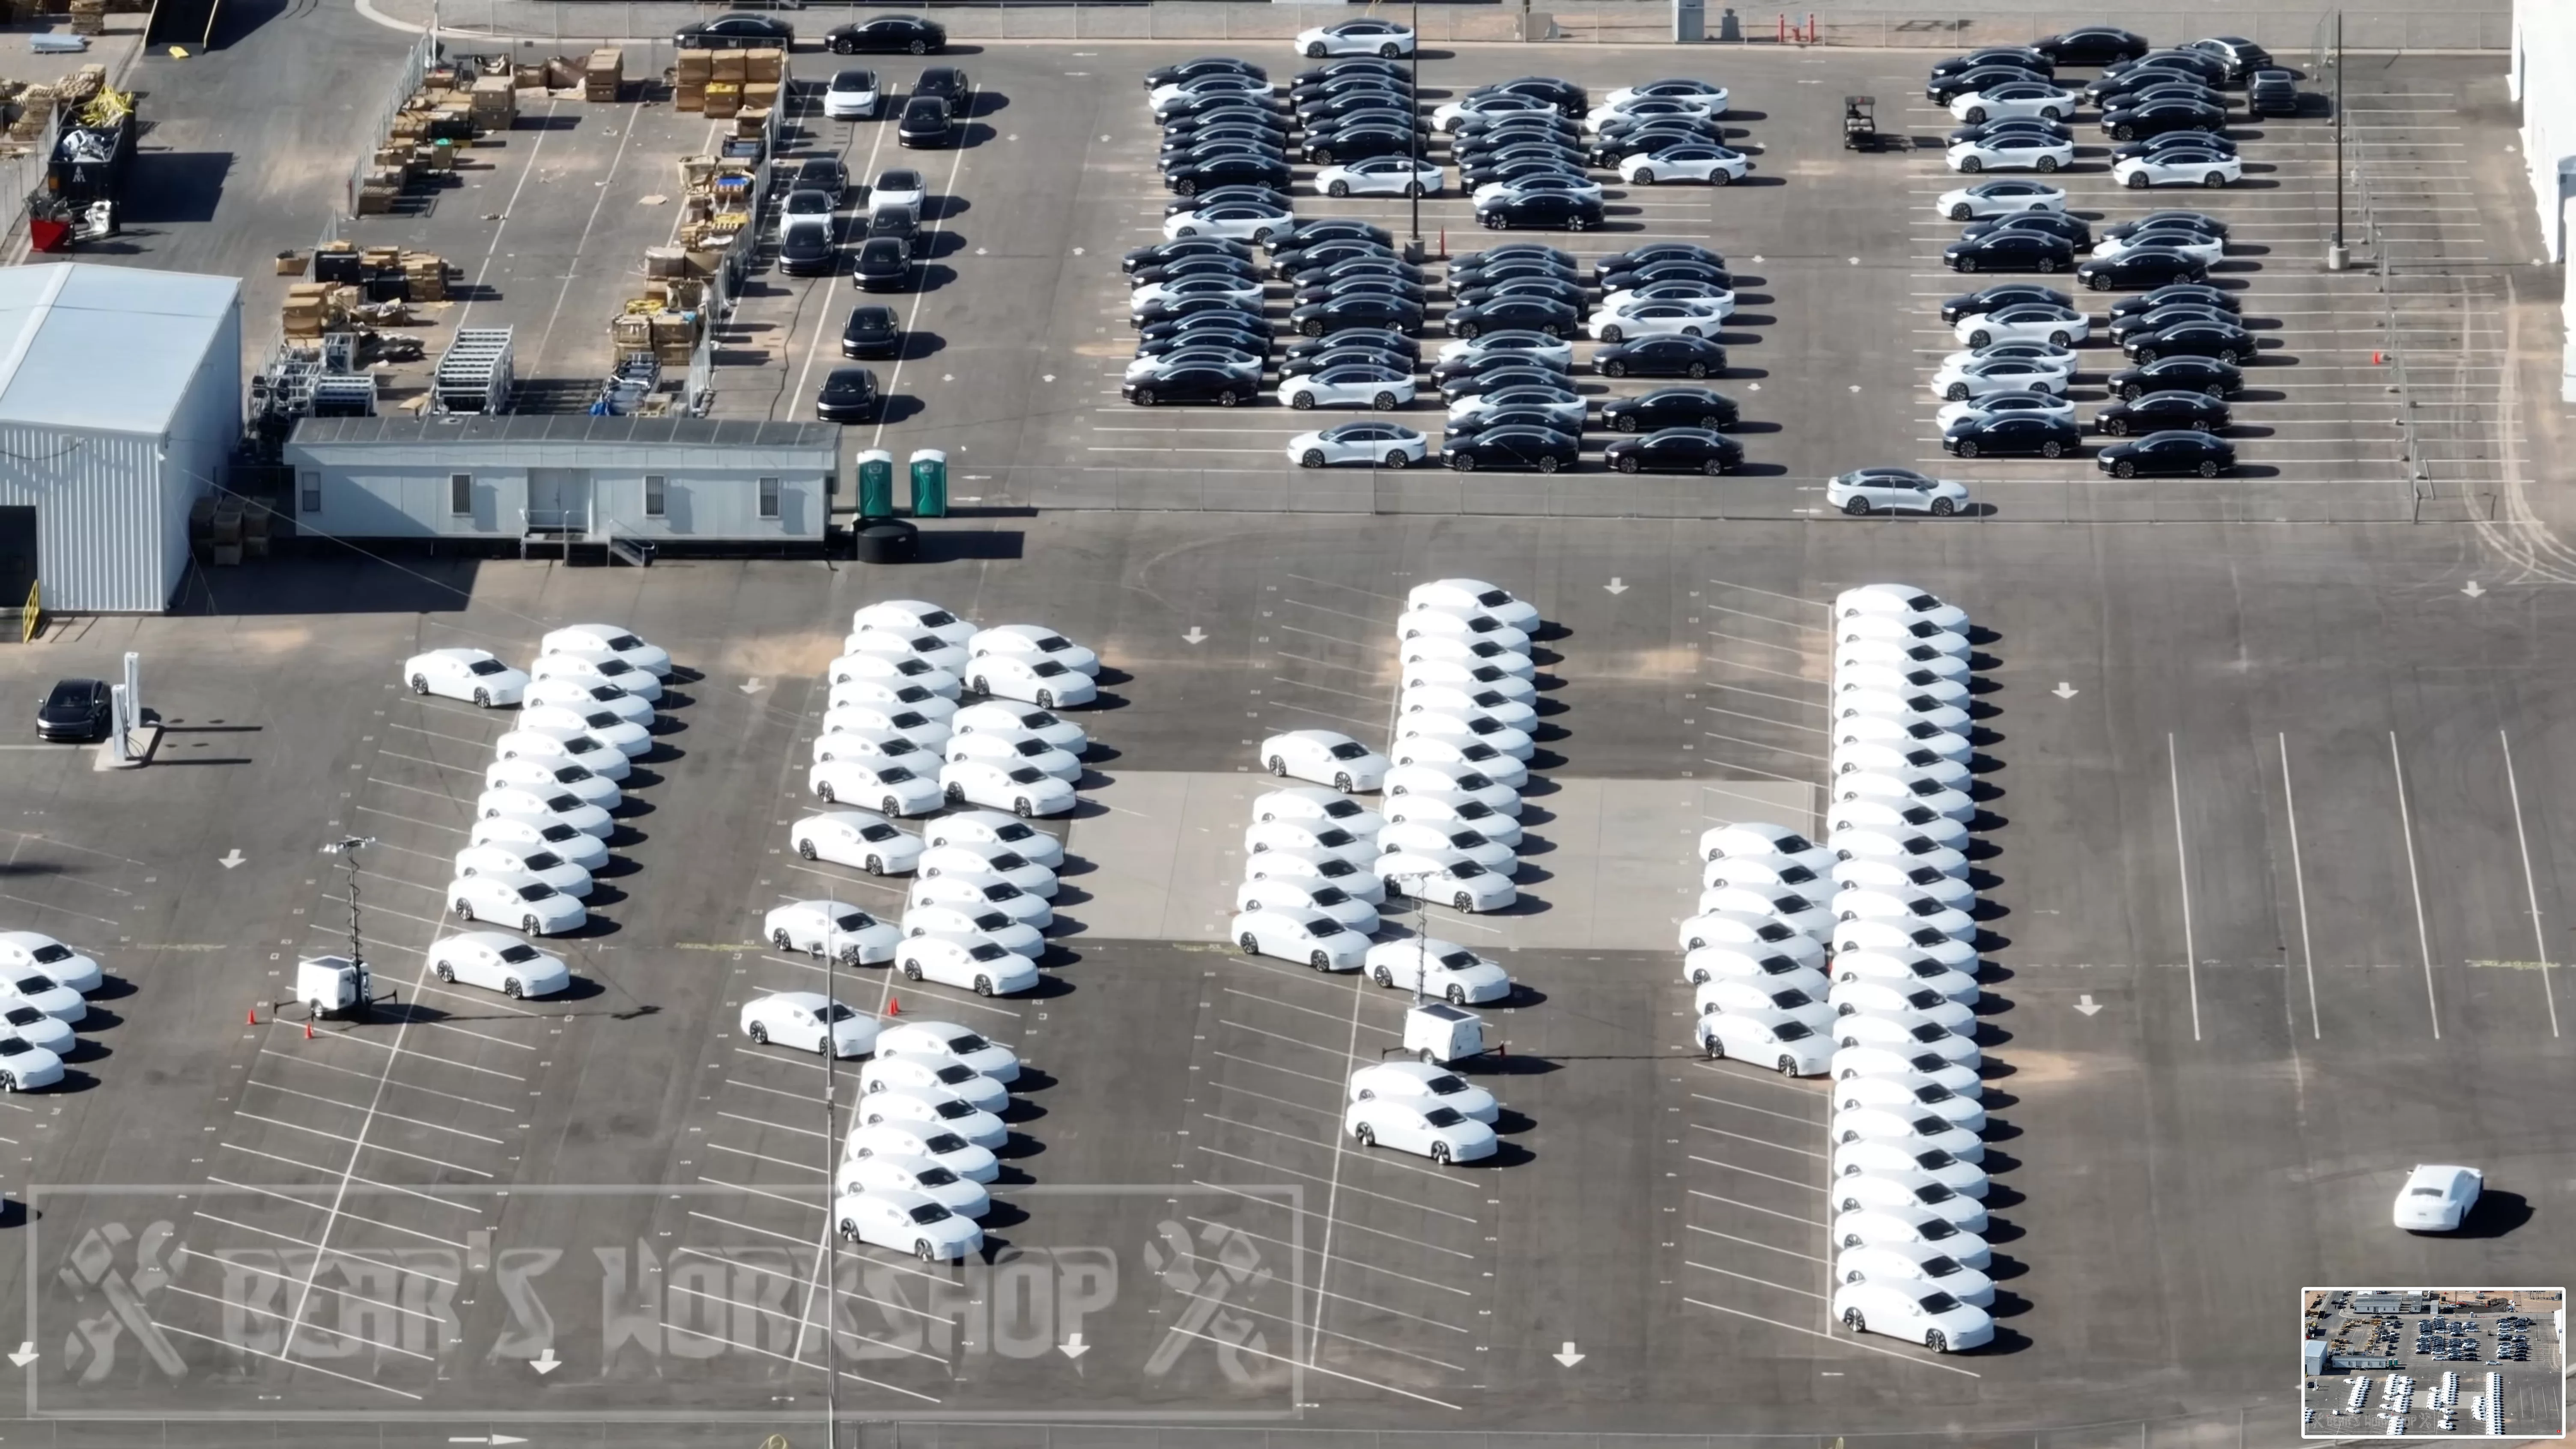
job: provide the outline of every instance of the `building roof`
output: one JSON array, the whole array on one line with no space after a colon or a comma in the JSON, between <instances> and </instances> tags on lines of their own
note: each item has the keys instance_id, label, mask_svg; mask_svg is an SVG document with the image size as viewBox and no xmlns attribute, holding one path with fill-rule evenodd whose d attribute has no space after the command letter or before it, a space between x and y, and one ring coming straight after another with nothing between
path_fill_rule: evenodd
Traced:
<instances>
[{"instance_id":1,"label":"building roof","mask_svg":"<svg viewBox=\"0 0 2576 1449\"><path fill-rule=\"evenodd\" d=\"M838 449L842 429L834 424L736 419L538 414L420 416L402 414L351 418L308 418L299 421L290 439L295 445L362 444L527 444L531 443L624 444L650 447L701 446L720 448L797 448Z\"/></svg>"},{"instance_id":2,"label":"building roof","mask_svg":"<svg viewBox=\"0 0 2576 1449\"><path fill-rule=\"evenodd\" d=\"M235 278L83 263L47 263L0 269L0 422L153 436L166 433L191 381L239 304L240 282Z\"/></svg>"}]
</instances>

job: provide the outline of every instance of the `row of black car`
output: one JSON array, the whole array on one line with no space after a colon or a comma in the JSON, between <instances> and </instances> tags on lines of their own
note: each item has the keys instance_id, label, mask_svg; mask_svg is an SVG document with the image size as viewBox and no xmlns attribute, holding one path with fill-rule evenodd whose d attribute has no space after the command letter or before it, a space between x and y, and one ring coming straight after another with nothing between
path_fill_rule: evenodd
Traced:
<instances>
[{"instance_id":1,"label":"row of black car","mask_svg":"<svg viewBox=\"0 0 2576 1449\"><path fill-rule=\"evenodd\" d=\"M2260 43L2237 36L2208 37L2163 49L2153 48L2143 36L2103 26L2091 32L2046 37L2027 46L1991 46L1936 62L1927 75L1926 98L1945 107L1960 95L2033 80L2065 83L2056 74L2061 66L2100 67L2100 74L2080 91L2084 99L2106 113L2152 87L2170 83L2198 85L2214 95L2222 88L2246 88L2249 109L2258 115L2295 110L2294 79Z\"/></svg>"},{"instance_id":2,"label":"row of black car","mask_svg":"<svg viewBox=\"0 0 2576 1449\"><path fill-rule=\"evenodd\" d=\"M1376 57L1353 57L1308 72L1291 83L1285 106L1260 66L1230 57L1206 57L1163 69L1147 77L1149 102L1165 132L1160 161L1167 186L1184 197L1218 185L1249 184L1284 189L1291 183L1291 156L1319 165L1386 156L1419 156L1426 145L1407 68ZM1303 134L1292 150L1291 129Z\"/></svg>"}]
</instances>

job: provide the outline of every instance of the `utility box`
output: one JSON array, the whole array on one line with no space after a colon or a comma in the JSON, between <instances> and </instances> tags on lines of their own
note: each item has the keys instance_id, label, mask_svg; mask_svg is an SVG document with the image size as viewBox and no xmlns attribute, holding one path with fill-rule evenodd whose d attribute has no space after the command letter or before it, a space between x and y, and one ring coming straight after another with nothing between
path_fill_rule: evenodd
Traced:
<instances>
[{"instance_id":1,"label":"utility box","mask_svg":"<svg viewBox=\"0 0 2576 1449\"><path fill-rule=\"evenodd\" d=\"M1481 1017L1448 1004L1435 1002L1409 1008L1404 1015L1403 1049L1425 1063L1436 1062L1444 1064L1483 1053L1484 1045Z\"/></svg>"},{"instance_id":2,"label":"utility box","mask_svg":"<svg viewBox=\"0 0 2576 1449\"><path fill-rule=\"evenodd\" d=\"M893 478L893 460L890 451L870 448L858 454L856 459L858 484L858 514L862 521L894 517Z\"/></svg>"},{"instance_id":3,"label":"utility box","mask_svg":"<svg viewBox=\"0 0 2576 1449\"><path fill-rule=\"evenodd\" d=\"M368 1014L372 1006L371 974L364 964L339 955L300 958L297 968L296 995L314 1019Z\"/></svg>"},{"instance_id":4,"label":"utility box","mask_svg":"<svg viewBox=\"0 0 2576 1449\"><path fill-rule=\"evenodd\" d=\"M1697 43L1705 40L1705 0L1672 0L1673 40L1678 43Z\"/></svg>"},{"instance_id":5,"label":"utility box","mask_svg":"<svg viewBox=\"0 0 2576 1449\"><path fill-rule=\"evenodd\" d=\"M945 451L936 449L920 449L912 453L909 462L912 509L915 517L935 518L948 516L947 461Z\"/></svg>"}]
</instances>

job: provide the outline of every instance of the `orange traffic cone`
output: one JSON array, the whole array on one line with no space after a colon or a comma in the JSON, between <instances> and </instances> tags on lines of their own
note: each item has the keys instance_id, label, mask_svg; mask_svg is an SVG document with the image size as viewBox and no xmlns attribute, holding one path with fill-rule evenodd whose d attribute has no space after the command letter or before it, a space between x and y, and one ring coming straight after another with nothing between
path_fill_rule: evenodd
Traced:
<instances>
[{"instance_id":1,"label":"orange traffic cone","mask_svg":"<svg viewBox=\"0 0 2576 1449\"><path fill-rule=\"evenodd\" d=\"M258 1022L255 1008L251 1008L246 1011L246 1024L256 1026Z\"/></svg>"},{"instance_id":2,"label":"orange traffic cone","mask_svg":"<svg viewBox=\"0 0 2576 1449\"><path fill-rule=\"evenodd\" d=\"M899 1001L890 995L888 999L887 1016L898 1016L900 1012Z\"/></svg>"},{"instance_id":3,"label":"orange traffic cone","mask_svg":"<svg viewBox=\"0 0 2576 1449\"><path fill-rule=\"evenodd\" d=\"M303 1036L305 1040L312 1040L314 1036L313 1028L309 1021L303 1025Z\"/></svg>"}]
</instances>

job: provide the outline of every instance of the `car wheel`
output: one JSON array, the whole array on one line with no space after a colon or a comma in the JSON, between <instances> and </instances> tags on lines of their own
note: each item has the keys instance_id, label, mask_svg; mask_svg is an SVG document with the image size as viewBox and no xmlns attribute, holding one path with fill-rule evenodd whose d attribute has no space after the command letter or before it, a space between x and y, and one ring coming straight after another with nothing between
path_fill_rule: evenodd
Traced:
<instances>
[{"instance_id":1,"label":"car wheel","mask_svg":"<svg viewBox=\"0 0 2576 1449\"><path fill-rule=\"evenodd\" d=\"M1400 451L1390 451L1384 459L1384 466L1393 470L1401 470L1409 466L1411 460L1408 454Z\"/></svg>"},{"instance_id":2,"label":"car wheel","mask_svg":"<svg viewBox=\"0 0 2576 1449\"><path fill-rule=\"evenodd\" d=\"M1628 474L1636 474L1640 469L1641 465L1638 459L1632 456L1627 456L1619 459L1615 465L1618 471Z\"/></svg>"},{"instance_id":3,"label":"car wheel","mask_svg":"<svg viewBox=\"0 0 2576 1449\"><path fill-rule=\"evenodd\" d=\"M1321 42L1314 42L1307 47L1305 53L1308 58L1320 59L1326 57L1329 52L1327 46Z\"/></svg>"},{"instance_id":4,"label":"car wheel","mask_svg":"<svg viewBox=\"0 0 2576 1449\"><path fill-rule=\"evenodd\" d=\"M2219 472L2219 465L2214 461L2205 461L2198 465L2199 475L2205 478L2215 478Z\"/></svg>"},{"instance_id":5,"label":"car wheel","mask_svg":"<svg viewBox=\"0 0 2576 1449\"><path fill-rule=\"evenodd\" d=\"M1464 892L1460 892L1453 897L1452 908L1462 914L1472 913L1474 908L1473 898L1471 894Z\"/></svg>"},{"instance_id":6,"label":"car wheel","mask_svg":"<svg viewBox=\"0 0 2576 1449\"><path fill-rule=\"evenodd\" d=\"M1362 1148L1373 1148L1376 1144L1375 1134L1372 1127L1364 1123L1354 1129L1353 1135L1355 1139Z\"/></svg>"},{"instance_id":7,"label":"car wheel","mask_svg":"<svg viewBox=\"0 0 2576 1449\"><path fill-rule=\"evenodd\" d=\"M1391 972L1386 968L1382 966L1374 970L1372 978L1376 984L1383 988L1393 988L1394 982ZM1368 1094L1364 1092L1361 1099L1365 1100Z\"/></svg>"},{"instance_id":8,"label":"car wheel","mask_svg":"<svg viewBox=\"0 0 2576 1449\"><path fill-rule=\"evenodd\" d=\"M1956 445L1955 454L1962 458L1975 458L1978 454L1978 446L1972 441L1963 441Z\"/></svg>"},{"instance_id":9,"label":"car wheel","mask_svg":"<svg viewBox=\"0 0 2576 1449\"><path fill-rule=\"evenodd\" d=\"M1287 768L1283 757L1271 756L1267 762L1268 769L1275 776L1284 778L1287 774Z\"/></svg>"},{"instance_id":10,"label":"car wheel","mask_svg":"<svg viewBox=\"0 0 2576 1449\"><path fill-rule=\"evenodd\" d=\"M1056 702L1051 690L1038 690L1034 702L1042 709L1053 709Z\"/></svg>"},{"instance_id":11,"label":"car wheel","mask_svg":"<svg viewBox=\"0 0 2576 1449\"><path fill-rule=\"evenodd\" d=\"M1329 961L1326 953L1319 951L1310 952L1309 963L1311 969L1321 972L1329 969Z\"/></svg>"},{"instance_id":12,"label":"car wheel","mask_svg":"<svg viewBox=\"0 0 2576 1449\"><path fill-rule=\"evenodd\" d=\"M1707 1060L1717 1060L1724 1059L1725 1053L1723 1045L1712 1032L1704 1044L1704 1053Z\"/></svg>"},{"instance_id":13,"label":"car wheel","mask_svg":"<svg viewBox=\"0 0 2576 1449\"><path fill-rule=\"evenodd\" d=\"M2098 291L2108 290L2112 284L2112 280L2108 274L2097 274L2088 279L2087 284L2090 289Z\"/></svg>"},{"instance_id":14,"label":"car wheel","mask_svg":"<svg viewBox=\"0 0 2576 1449\"><path fill-rule=\"evenodd\" d=\"M907 48L910 54L917 56L927 54L927 43L919 39L910 40Z\"/></svg>"},{"instance_id":15,"label":"car wheel","mask_svg":"<svg viewBox=\"0 0 2576 1449\"><path fill-rule=\"evenodd\" d=\"M1542 456L1537 460L1536 469L1543 474L1553 474L1558 468L1558 460L1552 456Z\"/></svg>"},{"instance_id":16,"label":"car wheel","mask_svg":"<svg viewBox=\"0 0 2576 1449\"><path fill-rule=\"evenodd\" d=\"M918 959L908 959L902 963L901 969L906 978L911 981L918 982L922 980L924 975L923 969Z\"/></svg>"},{"instance_id":17,"label":"car wheel","mask_svg":"<svg viewBox=\"0 0 2576 1449\"><path fill-rule=\"evenodd\" d=\"M1014 814L1023 819L1031 818L1034 813L1029 801L1024 797L1019 797L1014 800Z\"/></svg>"},{"instance_id":18,"label":"car wheel","mask_svg":"<svg viewBox=\"0 0 2576 1449\"><path fill-rule=\"evenodd\" d=\"M424 675L414 674L410 680L410 686L414 693L420 695L427 695L429 691L429 685Z\"/></svg>"},{"instance_id":19,"label":"car wheel","mask_svg":"<svg viewBox=\"0 0 2576 1449\"><path fill-rule=\"evenodd\" d=\"M1651 168L1640 168L1632 179L1636 184L1651 185L1656 181Z\"/></svg>"},{"instance_id":20,"label":"car wheel","mask_svg":"<svg viewBox=\"0 0 2576 1449\"><path fill-rule=\"evenodd\" d=\"M2103 421L2102 425L2105 432L2113 436L2126 436L2129 430L2129 424L2124 420L2115 418Z\"/></svg>"},{"instance_id":21,"label":"car wheel","mask_svg":"<svg viewBox=\"0 0 2576 1449\"><path fill-rule=\"evenodd\" d=\"M2142 172L2133 172L2127 179L2125 184L2130 189L2146 189L2150 183L2146 175Z\"/></svg>"},{"instance_id":22,"label":"car wheel","mask_svg":"<svg viewBox=\"0 0 2576 1449\"><path fill-rule=\"evenodd\" d=\"M2043 444L2041 449L2042 457L2053 459L2060 457L2063 451L2062 444L2052 441Z\"/></svg>"},{"instance_id":23,"label":"car wheel","mask_svg":"<svg viewBox=\"0 0 2576 1449\"><path fill-rule=\"evenodd\" d=\"M2069 345L2069 335L2061 330L2051 332L2049 340L2052 345L2060 347L2065 347Z\"/></svg>"},{"instance_id":24,"label":"car wheel","mask_svg":"<svg viewBox=\"0 0 2576 1449\"><path fill-rule=\"evenodd\" d=\"M1615 325L1605 325L1600 332L1599 340L1606 344L1616 344L1623 340L1624 334L1621 328ZM1608 375L1621 375L1616 372Z\"/></svg>"},{"instance_id":25,"label":"car wheel","mask_svg":"<svg viewBox=\"0 0 2576 1449\"><path fill-rule=\"evenodd\" d=\"M521 929L524 934L535 936L542 934L538 918L532 915L522 917Z\"/></svg>"},{"instance_id":26,"label":"car wheel","mask_svg":"<svg viewBox=\"0 0 2576 1449\"><path fill-rule=\"evenodd\" d=\"M1320 320L1309 320L1301 325L1300 330L1303 335L1310 337L1319 337L1323 335L1325 330L1324 325Z\"/></svg>"},{"instance_id":27,"label":"car wheel","mask_svg":"<svg viewBox=\"0 0 2576 1449\"><path fill-rule=\"evenodd\" d=\"M1856 1308L1846 1309L1842 1317L1843 1326L1856 1333L1866 1331L1865 1315Z\"/></svg>"},{"instance_id":28,"label":"car wheel","mask_svg":"<svg viewBox=\"0 0 2576 1449\"><path fill-rule=\"evenodd\" d=\"M1308 449L1301 454L1299 461L1301 466L1310 469L1323 467L1325 463L1325 456L1320 449Z\"/></svg>"},{"instance_id":29,"label":"car wheel","mask_svg":"<svg viewBox=\"0 0 2576 1449\"><path fill-rule=\"evenodd\" d=\"M1450 1163L1452 1155L1449 1146L1444 1142L1435 1142L1431 1145L1428 1155L1435 1164L1446 1165Z\"/></svg>"},{"instance_id":30,"label":"car wheel","mask_svg":"<svg viewBox=\"0 0 2576 1449\"><path fill-rule=\"evenodd\" d=\"M2203 389L2205 395L2214 399L2224 399L2227 389L2223 384L2212 384ZM2140 394L2136 391L2132 391L2127 395L2133 398Z\"/></svg>"},{"instance_id":31,"label":"car wheel","mask_svg":"<svg viewBox=\"0 0 2576 1449\"><path fill-rule=\"evenodd\" d=\"M2114 470L2115 475L2124 479L2136 477L2136 464L2126 461L2121 461L2115 465Z\"/></svg>"},{"instance_id":32,"label":"car wheel","mask_svg":"<svg viewBox=\"0 0 2576 1449\"><path fill-rule=\"evenodd\" d=\"M1334 197L1347 197L1349 193L1349 187L1346 181L1337 180L1329 184L1328 194Z\"/></svg>"},{"instance_id":33,"label":"car wheel","mask_svg":"<svg viewBox=\"0 0 2576 1449\"><path fill-rule=\"evenodd\" d=\"M2213 431L2212 425L2205 420L2196 420L2192 425L2192 431L2207 434Z\"/></svg>"},{"instance_id":34,"label":"car wheel","mask_svg":"<svg viewBox=\"0 0 2576 1449\"><path fill-rule=\"evenodd\" d=\"M470 903L461 899L452 903L452 910L462 921L473 922L476 918Z\"/></svg>"},{"instance_id":35,"label":"car wheel","mask_svg":"<svg viewBox=\"0 0 2576 1449\"><path fill-rule=\"evenodd\" d=\"M1332 164L1332 158L1328 148L1313 148L1308 155L1308 160L1313 164L1321 166Z\"/></svg>"},{"instance_id":36,"label":"car wheel","mask_svg":"<svg viewBox=\"0 0 2576 1449\"><path fill-rule=\"evenodd\" d=\"M1987 113L1983 107L1971 107L1963 119L1972 125L1982 124L1987 118Z\"/></svg>"},{"instance_id":37,"label":"car wheel","mask_svg":"<svg viewBox=\"0 0 2576 1449\"><path fill-rule=\"evenodd\" d=\"M1977 258L1971 256L1962 256L1955 264L1955 270L1963 274L1975 274L1978 270Z\"/></svg>"},{"instance_id":38,"label":"car wheel","mask_svg":"<svg viewBox=\"0 0 2576 1449\"><path fill-rule=\"evenodd\" d=\"M1197 235L1197 231L1194 226L1184 225L1177 230L1176 237L1191 237Z\"/></svg>"},{"instance_id":39,"label":"car wheel","mask_svg":"<svg viewBox=\"0 0 2576 1449\"><path fill-rule=\"evenodd\" d=\"M1728 466L1723 459L1713 458L1704 464L1704 472L1710 476L1719 476L1728 471Z\"/></svg>"},{"instance_id":40,"label":"car wheel","mask_svg":"<svg viewBox=\"0 0 2576 1449\"><path fill-rule=\"evenodd\" d=\"M754 1023L750 1029L749 1034L755 1044L765 1046L770 1040L768 1031L765 1024Z\"/></svg>"},{"instance_id":41,"label":"car wheel","mask_svg":"<svg viewBox=\"0 0 2576 1449\"><path fill-rule=\"evenodd\" d=\"M1867 499L1855 496L1844 505L1844 512L1851 516L1866 516L1871 512L1870 505Z\"/></svg>"},{"instance_id":42,"label":"car wheel","mask_svg":"<svg viewBox=\"0 0 2576 1449\"><path fill-rule=\"evenodd\" d=\"M1472 455L1462 454L1456 454L1451 456L1451 465L1454 470L1462 472L1474 471L1477 462Z\"/></svg>"},{"instance_id":43,"label":"car wheel","mask_svg":"<svg viewBox=\"0 0 2576 1449\"><path fill-rule=\"evenodd\" d=\"M2154 362L2158 355L2153 348L2141 348L2135 355L2138 362L2143 365Z\"/></svg>"},{"instance_id":44,"label":"car wheel","mask_svg":"<svg viewBox=\"0 0 2576 1449\"><path fill-rule=\"evenodd\" d=\"M1220 406L1230 408L1236 406L1241 397L1235 390L1227 390L1219 394L1217 400Z\"/></svg>"},{"instance_id":45,"label":"car wheel","mask_svg":"<svg viewBox=\"0 0 2576 1449\"><path fill-rule=\"evenodd\" d=\"M1271 242L1274 232L1272 228L1264 227L1255 231L1252 240L1258 244L1266 246Z\"/></svg>"},{"instance_id":46,"label":"car wheel","mask_svg":"<svg viewBox=\"0 0 2576 1449\"><path fill-rule=\"evenodd\" d=\"M882 875L887 873L884 869L881 857L872 855L866 858L863 868L870 874Z\"/></svg>"},{"instance_id":47,"label":"car wheel","mask_svg":"<svg viewBox=\"0 0 2576 1449\"><path fill-rule=\"evenodd\" d=\"M2213 170L2204 176L2203 185L2210 188L2220 187L2226 184L2226 179L2222 173Z\"/></svg>"},{"instance_id":48,"label":"car wheel","mask_svg":"<svg viewBox=\"0 0 2576 1449\"><path fill-rule=\"evenodd\" d=\"M1947 517L1955 514L1957 506L1954 500L1947 498L1935 498L1928 509L1934 516Z\"/></svg>"},{"instance_id":49,"label":"car wheel","mask_svg":"<svg viewBox=\"0 0 2576 1449\"><path fill-rule=\"evenodd\" d=\"M1315 404L1313 393L1309 390L1302 390L1293 395L1291 399L1291 407L1297 410L1311 410Z\"/></svg>"},{"instance_id":50,"label":"car wheel","mask_svg":"<svg viewBox=\"0 0 2576 1449\"><path fill-rule=\"evenodd\" d=\"M2039 259L2036 265L2036 270L2043 274L2051 274L2057 269L2057 265L2053 258L2044 258Z\"/></svg>"},{"instance_id":51,"label":"car wheel","mask_svg":"<svg viewBox=\"0 0 2576 1449\"><path fill-rule=\"evenodd\" d=\"M1973 349L1982 349L1990 345L1992 341L1992 334L1982 328L1971 333L1969 340L1969 346Z\"/></svg>"},{"instance_id":52,"label":"car wheel","mask_svg":"<svg viewBox=\"0 0 2576 1449\"><path fill-rule=\"evenodd\" d=\"M503 986L503 994L512 999L522 999L524 995L523 985L516 977L505 979Z\"/></svg>"},{"instance_id":53,"label":"car wheel","mask_svg":"<svg viewBox=\"0 0 2576 1449\"><path fill-rule=\"evenodd\" d=\"M1947 1340L1943 1331L1935 1329L1927 1331L1924 1341L1925 1347L1935 1353L1947 1352Z\"/></svg>"}]
</instances>

